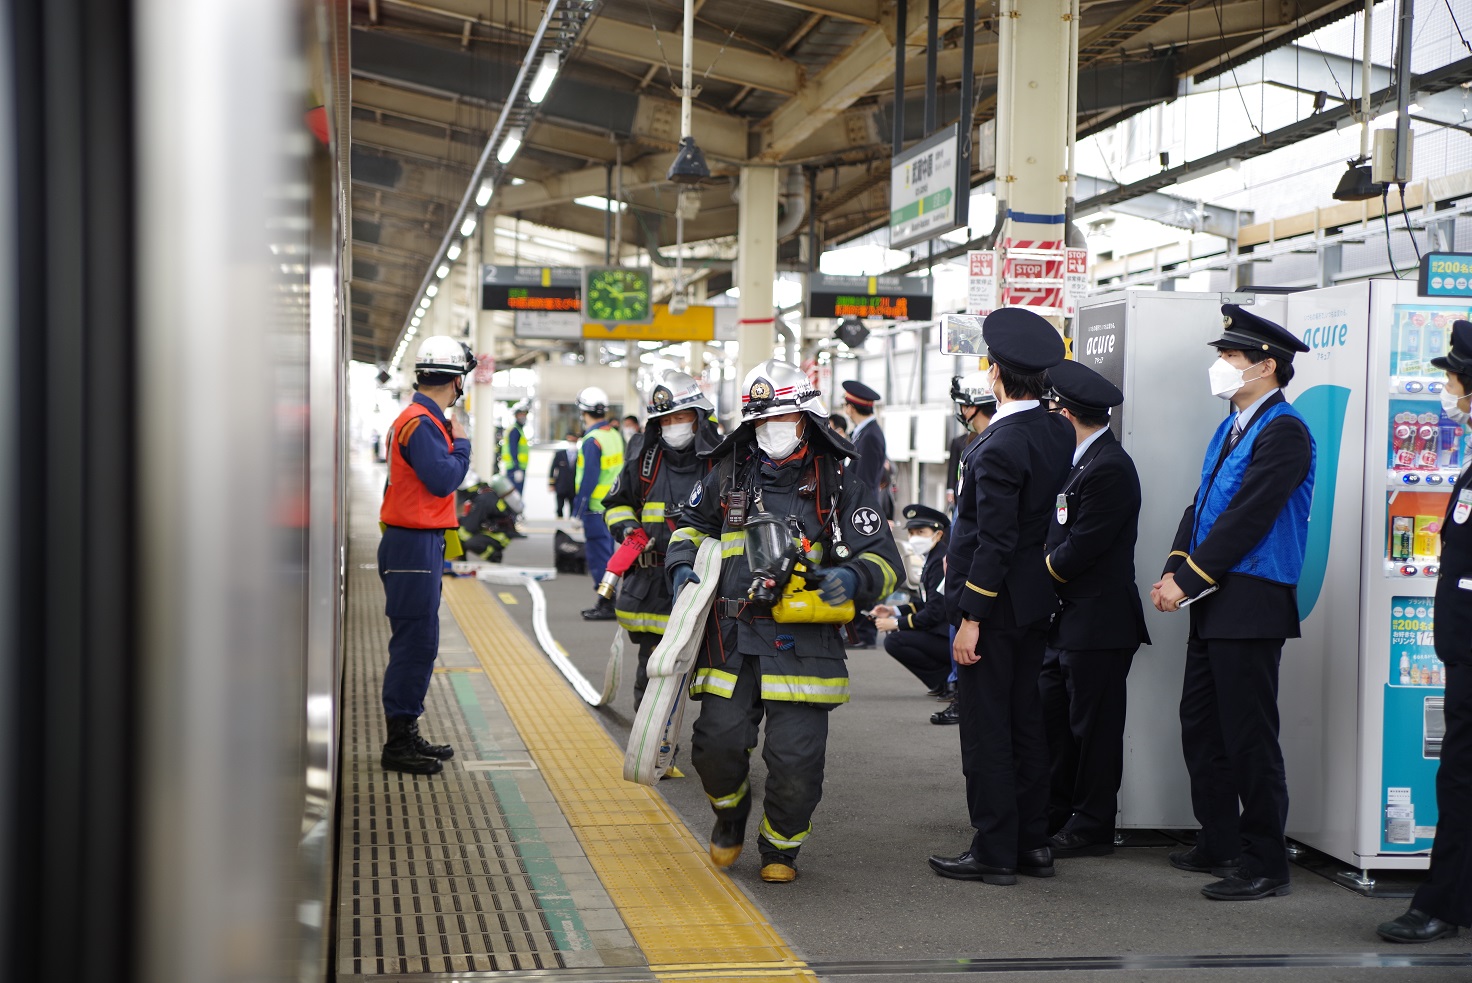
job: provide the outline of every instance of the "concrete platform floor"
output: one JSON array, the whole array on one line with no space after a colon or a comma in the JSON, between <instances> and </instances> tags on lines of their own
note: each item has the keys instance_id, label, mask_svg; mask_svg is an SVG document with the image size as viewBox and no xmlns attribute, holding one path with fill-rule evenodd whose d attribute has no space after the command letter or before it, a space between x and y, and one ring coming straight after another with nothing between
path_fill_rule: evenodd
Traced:
<instances>
[{"instance_id":1,"label":"concrete platform floor","mask_svg":"<svg viewBox=\"0 0 1472 983\"><path fill-rule=\"evenodd\" d=\"M969 839L955 729L930 725L927 718L937 707L916 680L879 649L850 654L853 700L832 716L824 799L799 862L800 878L790 886L761 883L754 850L744 854L729 874L821 977L911 980L939 973L1000 973L1009 979L1132 980L1472 980L1472 935L1419 947L1393 947L1377 938L1373 926L1404 911L1405 899L1366 899L1313 872L1295 868L1293 895L1253 903L1217 904L1198 894L1207 877L1174 870L1164 856L1175 845L1169 835L1139 833L1111 857L1058 861L1058 877L1003 888L939 879L924 864L928 853L960 853ZM545 583L553 631L585 676L599 685L615 625L583 622L576 613L594 602L591 578L565 576ZM658 789L702 842L709 832L710 811L696 777L663 781ZM507 552L507 565L550 566L553 520L532 520ZM632 664L613 705L593 712L621 745L633 720ZM523 603L505 608L531 637L530 605ZM764 768L755 755L752 785L759 809Z\"/></svg>"}]
</instances>

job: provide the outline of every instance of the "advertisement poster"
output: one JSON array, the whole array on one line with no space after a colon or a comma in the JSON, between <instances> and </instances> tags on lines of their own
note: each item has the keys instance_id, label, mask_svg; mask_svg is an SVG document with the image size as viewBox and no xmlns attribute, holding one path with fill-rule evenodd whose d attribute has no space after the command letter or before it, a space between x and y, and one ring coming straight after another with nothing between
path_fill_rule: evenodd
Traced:
<instances>
[{"instance_id":1,"label":"advertisement poster","mask_svg":"<svg viewBox=\"0 0 1472 983\"><path fill-rule=\"evenodd\" d=\"M1130 394L1125 390L1124 377L1126 336L1124 330L1127 306L1125 302L1098 305L1083 310L1074 327L1074 357L1080 363L1093 369L1121 390L1128 400ZM1111 428L1117 437L1122 437L1123 413L1112 413Z\"/></svg>"},{"instance_id":2,"label":"advertisement poster","mask_svg":"<svg viewBox=\"0 0 1472 983\"><path fill-rule=\"evenodd\" d=\"M1444 732L1444 666L1435 656L1433 643L1434 615L1432 596L1396 596L1391 599L1389 678L1385 685L1382 763L1382 851L1412 853L1430 851L1437 820L1435 778Z\"/></svg>"}]
</instances>

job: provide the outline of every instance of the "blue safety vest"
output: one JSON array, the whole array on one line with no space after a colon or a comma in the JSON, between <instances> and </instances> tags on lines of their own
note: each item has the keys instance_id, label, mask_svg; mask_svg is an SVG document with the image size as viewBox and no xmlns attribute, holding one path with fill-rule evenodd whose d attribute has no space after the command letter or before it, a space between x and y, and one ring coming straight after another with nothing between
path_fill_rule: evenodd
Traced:
<instances>
[{"instance_id":1,"label":"blue safety vest","mask_svg":"<svg viewBox=\"0 0 1472 983\"><path fill-rule=\"evenodd\" d=\"M1290 415L1307 425L1300 414L1287 403L1282 401L1260 412L1213 476L1213 468L1230 433L1234 416L1225 419L1215 433L1206 452L1195 510L1195 525L1189 549L1194 552L1239 490L1251 458L1252 448L1263 427L1278 416ZM1316 447L1310 433L1311 458L1306 477L1293 492L1268 533L1230 571L1292 586L1297 584L1304 564L1315 471Z\"/></svg>"}]
</instances>

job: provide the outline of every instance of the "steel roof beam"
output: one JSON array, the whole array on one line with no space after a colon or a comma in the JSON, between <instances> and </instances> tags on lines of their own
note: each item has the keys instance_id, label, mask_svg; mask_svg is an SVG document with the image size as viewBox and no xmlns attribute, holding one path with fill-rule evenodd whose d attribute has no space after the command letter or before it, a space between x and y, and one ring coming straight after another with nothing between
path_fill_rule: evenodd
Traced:
<instances>
[{"instance_id":1,"label":"steel roof beam","mask_svg":"<svg viewBox=\"0 0 1472 983\"><path fill-rule=\"evenodd\" d=\"M807 82L801 91L772 113L759 127L762 143L760 159L771 162L781 161L826 123L847 109L885 79L893 77L895 17L892 10L886 12L882 26L869 29L852 45ZM899 0L908 4L906 44L922 44L927 36L926 0ZM960 0L940 0L939 15L941 19L955 19L964 9Z\"/></svg>"},{"instance_id":2,"label":"steel roof beam","mask_svg":"<svg viewBox=\"0 0 1472 983\"><path fill-rule=\"evenodd\" d=\"M1080 219L1107 209L1123 214L1146 219L1173 227L1235 239L1241 224L1252 222L1252 214L1156 191L1110 205L1090 205L1086 203L1120 187L1115 182L1079 173L1076 186L1079 199L1085 203L1076 209L1075 218Z\"/></svg>"},{"instance_id":3,"label":"steel roof beam","mask_svg":"<svg viewBox=\"0 0 1472 983\"><path fill-rule=\"evenodd\" d=\"M694 42L694 62L698 70L712 65L711 78L789 95L797 92L802 82L801 68L796 62L741 48L697 38ZM663 65L665 60L653 40L656 34L665 52L680 52L682 40L680 34L598 15L583 34L586 49L654 65ZM450 18L530 36L541 18L537 7L504 6L495 13L504 15L492 20L485 18L486 4L470 0L437 0L432 4L408 0L380 0L387 5L400 6L443 15ZM354 39L355 49L359 37L366 32L356 31Z\"/></svg>"}]
</instances>

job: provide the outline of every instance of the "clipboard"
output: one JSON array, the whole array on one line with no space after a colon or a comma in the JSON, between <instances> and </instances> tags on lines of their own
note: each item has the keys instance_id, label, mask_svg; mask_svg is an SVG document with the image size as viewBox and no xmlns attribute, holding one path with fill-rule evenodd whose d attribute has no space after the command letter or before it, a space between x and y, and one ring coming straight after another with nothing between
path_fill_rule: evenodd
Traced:
<instances>
[{"instance_id":1,"label":"clipboard","mask_svg":"<svg viewBox=\"0 0 1472 983\"><path fill-rule=\"evenodd\" d=\"M1184 599L1178 603L1177 609L1185 608L1197 602L1219 590L1219 585L1211 585L1197 595Z\"/></svg>"}]
</instances>

